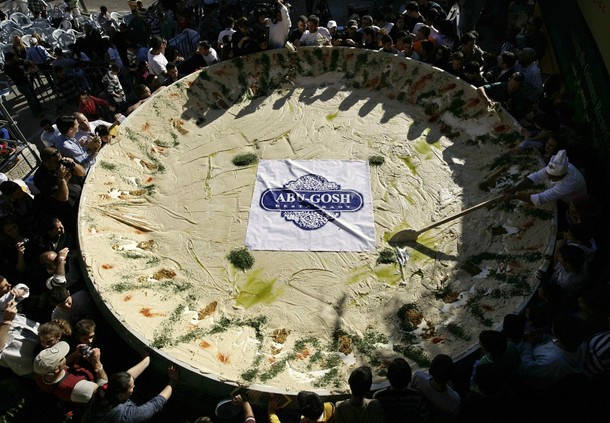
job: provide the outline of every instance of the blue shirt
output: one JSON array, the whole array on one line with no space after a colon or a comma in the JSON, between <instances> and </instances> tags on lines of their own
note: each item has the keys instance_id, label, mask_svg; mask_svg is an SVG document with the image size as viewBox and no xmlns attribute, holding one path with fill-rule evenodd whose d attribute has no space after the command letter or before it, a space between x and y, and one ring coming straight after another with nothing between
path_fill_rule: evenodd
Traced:
<instances>
[{"instance_id":1,"label":"blue shirt","mask_svg":"<svg viewBox=\"0 0 610 423\"><path fill-rule=\"evenodd\" d=\"M159 394L147 402L139 406L130 399L116 406L106 413L98 409L99 402L96 397L91 405L91 410L89 418L89 423L128 423L147 422L153 418L157 413L161 411L167 400Z\"/></svg>"},{"instance_id":2,"label":"blue shirt","mask_svg":"<svg viewBox=\"0 0 610 423\"><path fill-rule=\"evenodd\" d=\"M84 147L77 142L75 138L68 138L64 135L62 135L57 138L57 147L60 151L63 156L72 158L78 163L87 169L95 162L95 158L93 154L89 154Z\"/></svg>"}]
</instances>

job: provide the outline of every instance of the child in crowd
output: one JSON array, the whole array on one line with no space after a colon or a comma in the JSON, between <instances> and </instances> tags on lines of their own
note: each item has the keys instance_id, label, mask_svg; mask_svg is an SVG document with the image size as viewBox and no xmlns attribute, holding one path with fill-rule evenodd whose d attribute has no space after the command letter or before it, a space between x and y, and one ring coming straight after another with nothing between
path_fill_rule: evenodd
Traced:
<instances>
[{"instance_id":1,"label":"child in crowd","mask_svg":"<svg viewBox=\"0 0 610 423\"><path fill-rule=\"evenodd\" d=\"M428 373L421 371L414 372L410 387L422 393L427 400L432 404L435 421L455 421L459 411L461 400L459 395L449 384L451 378L454 372L454 364L452 359L448 355L442 354L438 354L432 361Z\"/></svg>"},{"instance_id":2,"label":"child in crowd","mask_svg":"<svg viewBox=\"0 0 610 423\"><path fill-rule=\"evenodd\" d=\"M111 136L109 128L105 125L100 125L95 128L95 132L97 136L100 140L102 144L102 148L103 147L108 144L111 140Z\"/></svg>"},{"instance_id":3,"label":"child in crowd","mask_svg":"<svg viewBox=\"0 0 610 423\"><path fill-rule=\"evenodd\" d=\"M50 348L62 340L67 341L72 334L72 329L70 325L66 320L60 319L54 319L39 326L38 334L42 348Z\"/></svg>"},{"instance_id":4,"label":"child in crowd","mask_svg":"<svg viewBox=\"0 0 610 423\"><path fill-rule=\"evenodd\" d=\"M55 319L40 325L38 332L40 343L35 349L34 354L37 355L44 349L50 348L63 341L68 343L73 332L71 326L66 320L60 319ZM76 363L81 356L81 350L77 349L66 357L66 364L69 365Z\"/></svg>"},{"instance_id":5,"label":"child in crowd","mask_svg":"<svg viewBox=\"0 0 610 423\"><path fill-rule=\"evenodd\" d=\"M96 325L94 321L90 319L81 319L74 327L73 336L78 345L91 345L95 339L96 329Z\"/></svg>"},{"instance_id":6,"label":"child in crowd","mask_svg":"<svg viewBox=\"0 0 610 423\"><path fill-rule=\"evenodd\" d=\"M335 423L346 423L356 421L382 421L384 415L382 406L378 400L366 398L372 386L372 372L369 366L362 366L353 370L348 380L351 392L351 398L336 403ZM365 420L358 420L359 417Z\"/></svg>"},{"instance_id":7,"label":"child in crowd","mask_svg":"<svg viewBox=\"0 0 610 423\"><path fill-rule=\"evenodd\" d=\"M297 398L301 418L300 423L330 422L333 418L335 410L335 405L330 402L324 402L318 394L308 391L302 391L298 393ZM280 403L283 397L278 395L273 395L270 399L268 406L268 415L270 423L282 423L275 412L282 407Z\"/></svg>"},{"instance_id":8,"label":"child in crowd","mask_svg":"<svg viewBox=\"0 0 610 423\"><path fill-rule=\"evenodd\" d=\"M484 354L481 359L475 362L471 382L471 390L478 391L479 387L476 384L476 374L480 367L488 365L494 365L502 373L505 380L510 380L517 370L520 363L520 354L515 345L507 342L506 336L501 332L490 330L485 330L480 332L479 337L479 343L481 350Z\"/></svg>"},{"instance_id":9,"label":"child in crowd","mask_svg":"<svg viewBox=\"0 0 610 423\"><path fill-rule=\"evenodd\" d=\"M54 287L51 291L49 297L49 301L55 308L52 312L51 318L54 319L60 319L59 318L67 320L73 324L75 324L84 317L91 315L92 309L89 296L87 292L83 290L78 291L73 294L65 287Z\"/></svg>"},{"instance_id":10,"label":"child in crowd","mask_svg":"<svg viewBox=\"0 0 610 423\"><path fill-rule=\"evenodd\" d=\"M409 386L412 380L412 371L410 366L404 358L397 357L389 364L387 372L387 377L390 384L388 388L375 392L373 398L381 404L383 417L373 414L369 415L369 419L363 421L372 422L376 418L383 418L386 423L401 423L405 421L430 421L432 411L428 402L420 391L413 389ZM353 421L351 418L347 421Z\"/></svg>"}]
</instances>

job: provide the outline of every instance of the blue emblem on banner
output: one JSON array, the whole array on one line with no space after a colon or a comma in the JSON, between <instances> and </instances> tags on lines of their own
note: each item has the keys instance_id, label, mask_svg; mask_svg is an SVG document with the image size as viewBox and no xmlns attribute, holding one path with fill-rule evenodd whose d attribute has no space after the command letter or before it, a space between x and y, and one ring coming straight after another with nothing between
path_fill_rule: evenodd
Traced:
<instances>
[{"instance_id":1,"label":"blue emblem on banner","mask_svg":"<svg viewBox=\"0 0 610 423\"><path fill-rule=\"evenodd\" d=\"M281 216L287 221L291 221L300 228L307 230L319 229L329 222L340 217L341 212L356 212L363 207L364 200L362 194L350 189L341 189L340 185L329 181L320 175L308 174L286 184L281 188L271 188L263 192L260 199L260 206L265 210L275 212L281 212Z\"/></svg>"}]
</instances>

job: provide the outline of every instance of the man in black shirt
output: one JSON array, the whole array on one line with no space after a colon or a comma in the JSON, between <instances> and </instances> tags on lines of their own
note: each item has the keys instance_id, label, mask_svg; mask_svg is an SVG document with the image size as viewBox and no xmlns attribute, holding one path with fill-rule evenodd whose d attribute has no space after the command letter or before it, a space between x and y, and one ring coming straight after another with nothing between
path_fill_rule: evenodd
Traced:
<instances>
[{"instance_id":1,"label":"man in black shirt","mask_svg":"<svg viewBox=\"0 0 610 423\"><path fill-rule=\"evenodd\" d=\"M403 15L405 19L405 27L409 32L413 33L413 30L416 23L425 23L423 18L419 11L419 4L415 1L411 1L406 5L406 9Z\"/></svg>"},{"instance_id":2,"label":"man in black shirt","mask_svg":"<svg viewBox=\"0 0 610 423\"><path fill-rule=\"evenodd\" d=\"M297 27L289 33L288 40L290 42L294 44L296 40L300 40L301 36L302 36L307 28L307 17L303 15L300 15L297 22Z\"/></svg>"},{"instance_id":3,"label":"man in black shirt","mask_svg":"<svg viewBox=\"0 0 610 423\"><path fill-rule=\"evenodd\" d=\"M31 111L34 116L40 116L44 110L40 104L35 94L31 89L24 66L27 62L17 58L13 52L7 52L5 55L4 73L11 79L18 89L25 97Z\"/></svg>"},{"instance_id":4,"label":"man in black shirt","mask_svg":"<svg viewBox=\"0 0 610 423\"><path fill-rule=\"evenodd\" d=\"M71 158L63 157L56 147L47 147L41 153L41 163L34 175L34 183L39 192L35 198L40 210L44 210L46 214L57 217L73 232L75 231L78 202L81 192L81 178L86 175L85 169Z\"/></svg>"}]
</instances>

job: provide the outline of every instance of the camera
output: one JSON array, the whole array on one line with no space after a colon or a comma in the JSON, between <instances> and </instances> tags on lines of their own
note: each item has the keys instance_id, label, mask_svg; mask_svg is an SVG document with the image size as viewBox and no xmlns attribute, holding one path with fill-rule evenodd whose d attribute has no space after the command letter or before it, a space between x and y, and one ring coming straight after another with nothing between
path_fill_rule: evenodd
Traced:
<instances>
[{"instance_id":1,"label":"camera","mask_svg":"<svg viewBox=\"0 0 610 423\"><path fill-rule=\"evenodd\" d=\"M59 160L59 164L62 165L71 171L74 171L75 165L75 163L71 160L67 158L62 158Z\"/></svg>"},{"instance_id":2,"label":"camera","mask_svg":"<svg viewBox=\"0 0 610 423\"><path fill-rule=\"evenodd\" d=\"M86 345L81 348L81 352L82 356L86 357L90 357L93 353L93 347L90 345Z\"/></svg>"}]
</instances>

